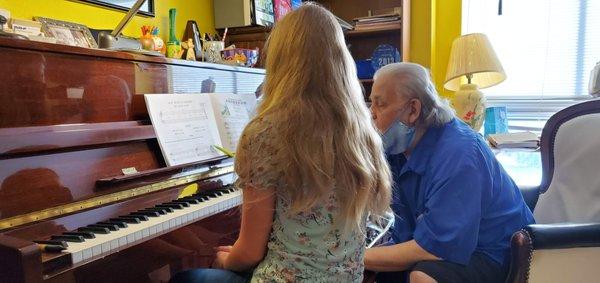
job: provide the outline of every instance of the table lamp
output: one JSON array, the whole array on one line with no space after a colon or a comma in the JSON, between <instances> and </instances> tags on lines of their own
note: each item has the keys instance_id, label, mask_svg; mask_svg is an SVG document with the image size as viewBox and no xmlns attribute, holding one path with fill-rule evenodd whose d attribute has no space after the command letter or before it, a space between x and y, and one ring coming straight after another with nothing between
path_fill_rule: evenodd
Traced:
<instances>
[{"instance_id":1,"label":"table lamp","mask_svg":"<svg viewBox=\"0 0 600 283\"><path fill-rule=\"evenodd\" d=\"M457 116L470 126L474 131L479 131L485 118L485 98L479 89L493 86L498 84L505 80L506 76L502 67L486 35L481 33L474 33L461 36L453 41L444 87L449 90L456 91L455 95L450 102L456 111Z\"/></svg>"}]
</instances>

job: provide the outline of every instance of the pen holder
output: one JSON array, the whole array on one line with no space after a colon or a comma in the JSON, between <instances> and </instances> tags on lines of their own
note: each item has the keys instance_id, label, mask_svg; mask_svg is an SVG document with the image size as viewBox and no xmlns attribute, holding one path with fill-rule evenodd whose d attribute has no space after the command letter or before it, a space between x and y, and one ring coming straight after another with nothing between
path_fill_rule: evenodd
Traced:
<instances>
[{"instance_id":1,"label":"pen holder","mask_svg":"<svg viewBox=\"0 0 600 283\"><path fill-rule=\"evenodd\" d=\"M219 63L222 61L221 52L224 48L224 42L222 41L205 41L203 44L203 50L206 62L215 63Z\"/></svg>"}]
</instances>

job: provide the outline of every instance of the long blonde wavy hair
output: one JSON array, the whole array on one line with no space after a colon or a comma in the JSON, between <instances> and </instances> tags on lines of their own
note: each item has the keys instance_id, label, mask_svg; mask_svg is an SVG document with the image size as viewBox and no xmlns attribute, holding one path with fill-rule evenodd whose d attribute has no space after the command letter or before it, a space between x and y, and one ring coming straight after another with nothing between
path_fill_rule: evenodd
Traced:
<instances>
[{"instance_id":1,"label":"long blonde wavy hair","mask_svg":"<svg viewBox=\"0 0 600 283\"><path fill-rule=\"evenodd\" d=\"M371 119L371 115L364 101L353 60L346 46L342 30L332 13L317 4L307 3L283 18L273 29L267 43L266 52L266 73L263 102L259 106L257 118L266 116L277 125L279 147L285 149L276 162L283 165L285 188L278 188L284 190L291 202L291 213L306 212L334 190L341 214L335 219L347 228L360 229L364 217L369 213L381 215L389 209L391 190L391 174L383 153L381 139Z\"/></svg>"}]
</instances>

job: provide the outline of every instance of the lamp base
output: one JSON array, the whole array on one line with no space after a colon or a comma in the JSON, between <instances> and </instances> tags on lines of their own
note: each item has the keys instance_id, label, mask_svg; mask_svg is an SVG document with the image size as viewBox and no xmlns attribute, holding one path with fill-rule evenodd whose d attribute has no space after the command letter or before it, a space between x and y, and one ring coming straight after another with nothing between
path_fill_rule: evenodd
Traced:
<instances>
[{"instance_id":1,"label":"lamp base","mask_svg":"<svg viewBox=\"0 0 600 283\"><path fill-rule=\"evenodd\" d=\"M478 88L477 84L463 84L460 88L455 94L455 95L451 101L452 107L455 109L457 117L466 123L474 130L477 132L481 129L485 116L486 102L482 92Z\"/></svg>"}]
</instances>

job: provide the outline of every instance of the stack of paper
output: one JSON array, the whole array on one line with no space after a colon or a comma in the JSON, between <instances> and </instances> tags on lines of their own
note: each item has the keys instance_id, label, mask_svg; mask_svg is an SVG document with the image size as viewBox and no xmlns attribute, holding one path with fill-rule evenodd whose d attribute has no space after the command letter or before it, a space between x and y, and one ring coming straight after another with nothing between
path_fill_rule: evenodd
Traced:
<instances>
[{"instance_id":1,"label":"stack of paper","mask_svg":"<svg viewBox=\"0 0 600 283\"><path fill-rule=\"evenodd\" d=\"M539 145L539 139L537 135L533 133L529 132L520 132L518 133L510 133L494 134L490 134L488 137L489 142L496 148L537 148Z\"/></svg>"},{"instance_id":2,"label":"stack of paper","mask_svg":"<svg viewBox=\"0 0 600 283\"><path fill-rule=\"evenodd\" d=\"M399 27L401 23L401 16L398 14L389 14L385 15L380 15L358 18L354 19L354 30L364 30L379 29Z\"/></svg>"}]
</instances>

